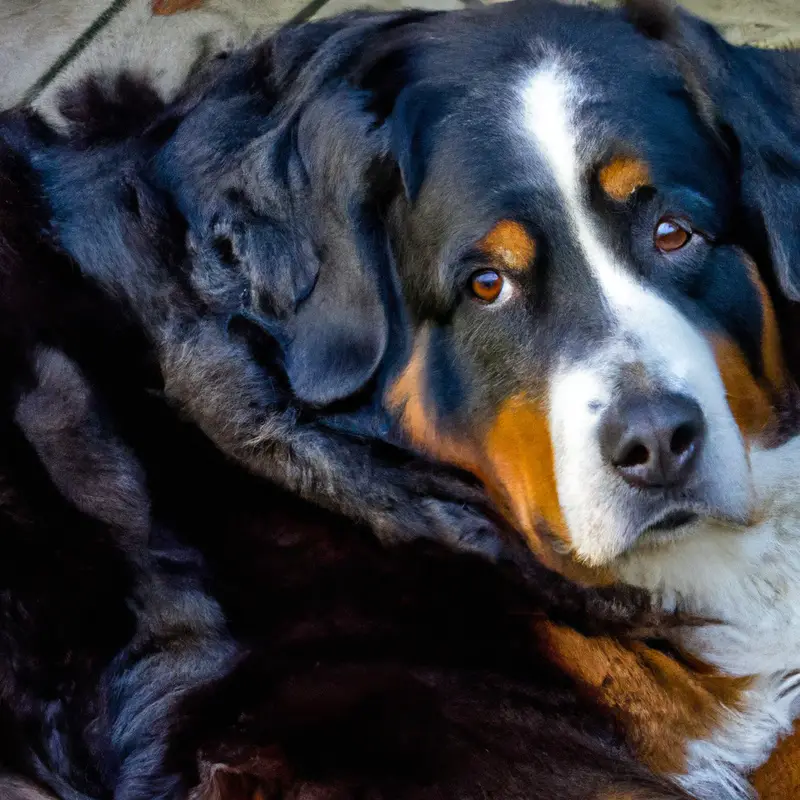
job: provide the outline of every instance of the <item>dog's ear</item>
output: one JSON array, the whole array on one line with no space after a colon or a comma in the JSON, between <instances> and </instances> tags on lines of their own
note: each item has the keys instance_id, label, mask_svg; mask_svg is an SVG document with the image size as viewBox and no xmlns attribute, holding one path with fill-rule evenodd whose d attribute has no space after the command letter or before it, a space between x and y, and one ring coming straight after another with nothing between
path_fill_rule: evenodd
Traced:
<instances>
[{"instance_id":1,"label":"dog's ear","mask_svg":"<svg viewBox=\"0 0 800 800\"><path fill-rule=\"evenodd\" d=\"M382 217L373 197L375 180L371 168L385 146L385 137L373 130L371 117L363 112L360 95L348 89L324 94L307 105L294 133L296 152L307 179L301 218L297 220L297 230L309 230L318 267L315 282L309 293L297 305L289 338L284 348L285 369L295 397L306 404L321 407L354 395L369 382L383 359L389 337L389 319L386 292L391 263Z\"/></svg>"},{"instance_id":2,"label":"dog's ear","mask_svg":"<svg viewBox=\"0 0 800 800\"><path fill-rule=\"evenodd\" d=\"M430 82L417 73L414 65L424 60L424 50L430 39L430 33L420 24L441 12L406 11L384 27L379 44L369 49L352 73L351 80L369 96L368 107L375 118L376 125L387 123L390 150L397 165L406 195L411 202L415 201L423 183L428 158L439 122L446 117L457 89Z\"/></svg>"},{"instance_id":3,"label":"dog's ear","mask_svg":"<svg viewBox=\"0 0 800 800\"><path fill-rule=\"evenodd\" d=\"M377 275L371 265L365 268L362 258L357 258L348 246L338 255L334 252L322 264L314 289L298 308L295 319L294 334L285 347L285 367L294 395L305 404L322 407L355 394L370 380L382 360L388 340L388 318Z\"/></svg>"},{"instance_id":4,"label":"dog's ear","mask_svg":"<svg viewBox=\"0 0 800 800\"><path fill-rule=\"evenodd\" d=\"M678 8L669 0L628 0L624 4L628 17L642 33L665 43L680 69L702 119L727 145L739 183L744 223L756 245L766 244L775 276L782 291L793 301L800 301L800 101L800 57L792 53L734 46L726 42L711 25Z\"/></svg>"}]
</instances>

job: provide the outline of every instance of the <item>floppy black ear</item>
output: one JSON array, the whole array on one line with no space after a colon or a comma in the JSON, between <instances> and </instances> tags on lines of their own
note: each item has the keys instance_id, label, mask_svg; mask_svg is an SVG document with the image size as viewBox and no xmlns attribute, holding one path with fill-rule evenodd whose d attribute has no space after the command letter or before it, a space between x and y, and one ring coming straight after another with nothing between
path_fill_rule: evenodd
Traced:
<instances>
[{"instance_id":1,"label":"floppy black ear","mask_svg":"<svg viewBox=\"0 0 800 800\"><path fill-rule=\"evenodd\" d=\"M369 382L383 359L389 335L389 318L386 291L391 283L391 265L385 229L374 196L377 187L372 168L385 148L385 137L372 128L372 118L363 111L359 94L349 89L338 89L307 106L295 132L296 151L308 180L297 228L310 233L319 268L312 290L297 305L284 350L285 369L294 394L300 401L313 406L325 406L355 394Z\"/></svg>"},{"instance_id":2,"label":"floppy black ear","mask_svg":"<svg viewBox=\"0 0 800 800\"><path fill-rule=\"evenodd\" d=\"M418 24L441 13L414 10L405 12L384 26L376 46L369 48L353 71L351 79L369 95L369 108L379 126L388 121L389 147L397 165L406 195L413 202L417 197L425 176L425 169L438 123L446 117L456 89L431 82L430 78L419 75L415 65L424 60L423 52L430 38L429 32Z\"/></svg>"},{"instance_id":3,"label":"floppy black ear","mask_svg":"<svg viewBox=\"0 0 800 800\"><path fill-rule=\"evenodd\" d=\"M382 360L388 340L388 322L386 306L373 265L365 267L361 259L327 259L322 266L314 289L298 309L294 322L294 334L285 349L285 369L294 394L301 401L313 406L322 407L355 394L370 380Z\"/></svg>"},{"instance_id":4,"label":"floppy black ear","mask_svg":"<svg viewBox=\"0 0 800 800\"><path fill-rule=\"evenodd\" d=\"M668 0L629 0L624 4L629 17L642 33L665 43L678 63L701 116L722 137L733 138L745 222L760 232L767 245L776 279L786 296L793 301L800 301L800 54L735 46L728 43L707 23L676 7Z\"/></svg>"}]
</instances>

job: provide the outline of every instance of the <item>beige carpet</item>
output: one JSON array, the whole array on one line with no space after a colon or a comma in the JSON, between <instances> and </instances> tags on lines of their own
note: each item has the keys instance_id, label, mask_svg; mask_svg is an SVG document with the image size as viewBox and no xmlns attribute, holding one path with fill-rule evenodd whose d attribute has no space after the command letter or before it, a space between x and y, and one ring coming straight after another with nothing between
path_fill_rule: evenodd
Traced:
<instances>
[{"instance_id":1,"label":"beige carpet","mask_svg":"<svg viewBox=\"0 0 800 800\"><path fill-rule=\"evenodd\" d=\"M86 73L100 69L125 67L148 75L167 93L182 81L198 59L208 53L238 45L300 14L310 17L331 14L361 5L363 0L0 0L0 109L22 102L31 102L54 119L54 101L60 88ZM800 44L800 0L683 0L687 7L717 24L731 41L755 43L771 47ZM372 0L371 6L386 9L414 6L432 8L457 8L469 0ZM616 0L600 0L611 5Z\"/></svg>"},{"instance_id":2,"label":"beige carpet","mask_svg":"<svg viewBox=\"0 0 800 800\"><path fill-rule=\"evenodd\" d=\"M736 43L751 43L769 47L800 46L800 0L684 0L683 5L718 25L724 32L728 39Z\"/></svg>"}]
</instances>

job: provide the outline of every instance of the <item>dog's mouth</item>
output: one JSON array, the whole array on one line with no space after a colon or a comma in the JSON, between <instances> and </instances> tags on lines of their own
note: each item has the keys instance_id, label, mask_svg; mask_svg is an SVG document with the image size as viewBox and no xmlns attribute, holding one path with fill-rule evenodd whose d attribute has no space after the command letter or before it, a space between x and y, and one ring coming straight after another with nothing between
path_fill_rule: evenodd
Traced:
<instances>
[{"instance_id":1,"label":"dog's mouth","mask_svg":"<svg viewBox=\"0 0 800 800\"><path fill-rule=\"evenodd\" d=\"M697 520L700 515L694 511L686 509L682 510L673 510L669 511L660 518L646 527L643 532L643 535L652 534L658 534L662 532L672 532Z\"/></svg>"},{"instance_id":2,"label":"dog's mouth","mask_svg":"<svg viewBox=\"0 0 800 800\"><path fill-rule=\"evenodd\" d=\"M704 520L725 518L730 519L723 508L694 497L639 497L640 502L629 506L626 523L622 523L625 531L624 539L627 544L620 553L660 548L691 536L697 531L698 524Z\"/></svg>"},{"instance_id":3,"label":"dog's mouth","mask_svg":"<svg viewBox=\"0 0 800 800\"><path fill-rule=\"evenodd\" d=\"M721 513L719 509L689 505L690 506L672 506L654 515L644 524L640 526L638 535L634 538L630 550L660 548L694 535L698 531L697 524L706 521L712 521L717 524L738 528L745 524L745 520L731 514Z\"/></svg>"},{"instance_id":4,"label":"dog's mouth","mask_svg":"<svg viewBox=\"0 0 800 800\"><path fill-rule=\"evenodd\" d=\"M701 514L697 510L689 508L674 508L668 510L643 526L635 541L635 546L649 547L662 545L677 540L688 534L690 526L701 518Z\"/></svg>"}]
</instances>

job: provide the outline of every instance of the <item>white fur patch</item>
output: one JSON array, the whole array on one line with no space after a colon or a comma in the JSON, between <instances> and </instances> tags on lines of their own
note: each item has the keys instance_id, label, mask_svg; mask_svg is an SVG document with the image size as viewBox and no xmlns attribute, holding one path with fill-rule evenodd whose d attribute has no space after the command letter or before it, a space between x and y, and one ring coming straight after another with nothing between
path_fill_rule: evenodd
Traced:
<instances>
[{"instance_id":1,"label":"white fur patch","mask_svg":"<svg viewBox=\"0 0 800 800\"><path fill-rule=\"evenodd\" d=\"M710 741L695 742L690 749L690 774L681 781L700 797L718 797L710 790L700 791L703 785L713 786L716 780L733 785L736 775L742 776L766 761L779 736L788 733L800 710L800 508L800 436L773 450L753 450L751 460L757 498L757 522L749 527L734 528L708 522L696 523L680 540L650 549L631 551L613 564L617 575L623 580L650 590L664 608L684 610L718 620L721 624L687 630L679 639L681 645L730 674L757 677L740 713L731 711ZM743 789L737 797L750 797Z\"/></svg>"},{"instance_id":2,"label":"white fur patch","mask_svg":"<svg viewBox=\"0 0 800 800\"><path fill-rule=\"evenodd\" d=\"M623 500L631 491L602 459L597 434L601 414L611 401L615 380L625 366L634 366L660 389L684 394L698 402L705 415L708 435L697 469L709 507L724 509L728 518L746 520L752 501L747 457L741 435L730 411L713 352L704 336L674 307L626 269L604 243L588 206L583 176L593 166L582 153L579 118L583 129L597 129L585 110L592 94L577 76L554 58L544 63L521 87L524 130L555 180L567 218L590 275L600 291L614 332L598 352L578 365L564 364L551 379L550 418L559 499L577 558L593 564L603 564L630 546L634 535Z\"/></svg>"},{"instance_id":3,"label":"white fur patch","mask_svg":"<svg viewBox=\"0 0 800 800\"><path fill-rule=\"evenodd\" d=\"M588 204L582 176L590 170L579 131L596 128L589 117L591 93L573 71L551 58L521 88L525 132L554 179L589 274L601 293L613 331L607 341L579 365L563 364L551 381L550 416L559 498L577 558L596 564L613 562L620 579L651 590L666 608L678 608L722 620L722 624L689 630L680 643L730 674L756 676L739 709L726 709L712 738L690 743L687 774L675 777L692 795L705 800L740 799L754 796L746 776L767 759L778 738L792 728L800 693L800 597L800 438L774 451L753 451L750 465L741 435L728 407L725 390L709 343L686 317L628 270L605 245ZM708 436L698 466L706 493L734 519L746 520L757 503L760 524L737 528L730 523L705 521L684 532L680 540L622 554L632 542L626 538L623 498L629 490L601 458L597 431L602 412L612 402L616 376L629 365L660 387L689 396L703 408Z\"/></svg>"}]
</instances>

